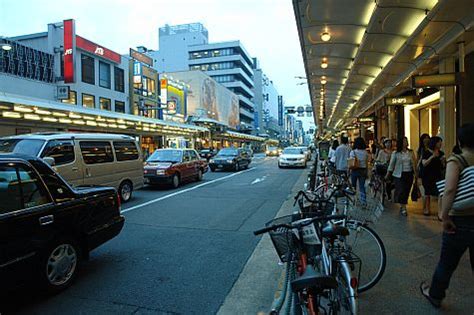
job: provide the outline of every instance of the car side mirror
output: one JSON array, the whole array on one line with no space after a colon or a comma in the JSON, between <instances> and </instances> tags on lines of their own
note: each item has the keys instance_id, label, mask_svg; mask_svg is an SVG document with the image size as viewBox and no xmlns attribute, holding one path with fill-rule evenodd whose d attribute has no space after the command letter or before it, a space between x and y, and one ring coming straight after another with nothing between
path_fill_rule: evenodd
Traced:
<instances>
[{"instance_id":1,"label":"car side mirror","mask_svg":"<svg viewBox=\"0 0 474 315\"><path fill-rule=\"evenodd\" d=\"M52 157L45 157L44 156L43 161L46 163L50 166L52 167L55 166L55 159Z\"/></svg>"}]
</instances>

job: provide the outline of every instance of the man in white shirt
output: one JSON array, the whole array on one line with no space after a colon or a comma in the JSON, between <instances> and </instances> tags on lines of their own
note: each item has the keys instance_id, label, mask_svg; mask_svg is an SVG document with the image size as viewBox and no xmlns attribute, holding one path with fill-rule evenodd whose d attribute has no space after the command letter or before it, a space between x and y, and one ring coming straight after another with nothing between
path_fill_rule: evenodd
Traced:
<instances>
[{"instance_id":1,"label":"man in white shirt","mask_svg":"<svg viewBox=\"0 0 474 315\"><path fill-rule=\"evenodd\" d=\"M348 160L351 149L348 145L348 137L342 136L341 139L341 145L338 146L335 152L335 163L336 169L339 174L346 174L347 176L348 168Z\"/></svg>"}]
</instances>

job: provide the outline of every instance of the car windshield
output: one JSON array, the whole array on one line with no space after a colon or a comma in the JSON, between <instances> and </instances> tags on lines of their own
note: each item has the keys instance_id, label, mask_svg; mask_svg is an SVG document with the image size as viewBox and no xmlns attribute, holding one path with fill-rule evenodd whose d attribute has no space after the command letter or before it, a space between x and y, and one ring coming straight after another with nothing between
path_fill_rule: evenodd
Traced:
<instances>
[{"instance_id":1,"label":"car windshield","mask_svg":"<svg viewBox=\"0 0 474 315\"><path fill-rule=\"evenodd\" d=\"M0 153L19 153L34 156L38 156L40 151L44 144L46 140L34 139L0 139Z\"/></svg>"},{"instance_id":2,"label":"car windshield","mask_svg":"<svg viewBox=\"0 0 474 315\"><path fill-rule=\"evenodd\" d=\"M301 149L297 148L286 148L285 150L284 148L283 154L293 154L293 155L297 154L301 154L303 153Z\"/></svg>"},{"instance_id":3,"label":"car windshield","mask_svg":"<svg viewBox=\"0 0 474 315\"><path fill-rule=\"evenodd\" d=\"M277 147L269 147L268 150L271 151L276 151L277 149Z\"/></svg>"},{"instance_id":4,"label":"car windshield","mask_svg":"<svg viewBox=\"0 0 474 315\"><path fill-rule=\"evenodd\" d=\"M156 150L147 160L147 162L170 162L172 163L177 162L181 162L182 160L182 151L180 150Z\"/></svg>"},{"instance_id":5,"label":"car windshield","mask_svg":"<svg viewBox=\"0 0 474 315\"><path fill-rule=\"evenodd\" d=\"M217 156L234 156L238 155L238 150L236 149L227 148L225 149L220 150Z\"/></svg>"}]
</instances>

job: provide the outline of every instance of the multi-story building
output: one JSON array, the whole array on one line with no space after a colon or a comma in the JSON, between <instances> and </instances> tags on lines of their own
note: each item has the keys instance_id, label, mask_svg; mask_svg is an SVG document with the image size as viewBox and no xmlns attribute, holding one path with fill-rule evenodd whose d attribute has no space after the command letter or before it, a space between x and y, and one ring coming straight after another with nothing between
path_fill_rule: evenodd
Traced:
<instances>
[{"instance_id":1,"label":"multi-story building","mask_svg":"<svg viewBox=\"0 0 474 315\"><path fill-rule=\"evenodd\" d=\"M148 52L154 58L158 71L168 72L190 70L199 70L203 71L233 92L239 96L240 124L237 129L249 131L254 129L254 116L255 106L253 100L254 94L253 90L254 84L253 78L252 59L250 55L239 41L234 41L215 43L209 43L207 30L199 23L171 26L167 25L159 29L159 50Z\"/></svg>"}]
</instances>

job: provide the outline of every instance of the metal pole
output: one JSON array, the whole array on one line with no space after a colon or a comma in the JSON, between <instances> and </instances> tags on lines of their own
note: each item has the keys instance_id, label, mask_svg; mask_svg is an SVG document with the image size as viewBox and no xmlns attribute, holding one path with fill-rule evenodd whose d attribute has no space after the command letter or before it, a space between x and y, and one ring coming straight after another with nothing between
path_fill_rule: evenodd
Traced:
<instances>
[{"instance_id":1,"label":"metal pole","mask_svg":"<svg viewBox=\"0 0 474 315\"><path fill-rule=\"evenodd\" d=\"M462 124L462 119L463 105L462 107L463 101L463 93L464 93L463 89L465 88L463 82L456 87L456 92L458 96L457 98L456 107L456 125L459 126ZM464 73L465 71L465 47L464 42L459 42L458 45L459 73Z\"/></svg>"}]
</instances>

